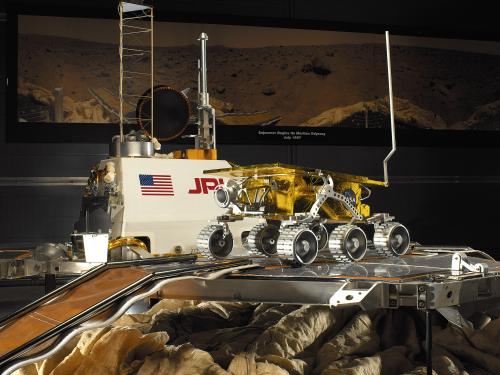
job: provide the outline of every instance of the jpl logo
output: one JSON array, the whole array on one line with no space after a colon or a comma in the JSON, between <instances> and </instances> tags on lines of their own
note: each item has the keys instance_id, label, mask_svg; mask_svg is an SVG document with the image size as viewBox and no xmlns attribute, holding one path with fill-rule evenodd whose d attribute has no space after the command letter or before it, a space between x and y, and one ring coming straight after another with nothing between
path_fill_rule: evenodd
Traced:
<instances>
[{"instance_id":1,"label":"jpl logo","mask_svg":"<svg viewBox=\"0 0 500 375\"><path fill-rule=\"evenodd\" d=\"M224 180L221 178L218 179L214 178L195 178L195 186L194 188L189 190L188 193L191 194L208 194L208 190L212 191L220 184L224 184Z\"/></svg>"}]
</instances>

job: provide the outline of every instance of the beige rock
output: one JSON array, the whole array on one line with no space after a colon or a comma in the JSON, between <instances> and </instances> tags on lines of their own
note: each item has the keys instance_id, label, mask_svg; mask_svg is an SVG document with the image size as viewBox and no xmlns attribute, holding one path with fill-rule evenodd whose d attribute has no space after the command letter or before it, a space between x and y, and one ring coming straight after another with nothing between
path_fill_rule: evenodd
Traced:
<instances>
[{"instance_id":1,"label":"beige rock","mask_svg":"<svg viewBox=\"0 0 500 375\"><path fill-rule=\"evenodd\" d=\"M210 354L201 350L197 349L190 345L183 345L178 347L170 346L166 347L164 351L156 353L151 356L147 357L142 365L138 370L137 375L175 374L178 375L230 375L227 371L223 370L219 365L215 364Z\"/></svg>"},{"instance_id":2,"label":"beige rock","mask_svg":"<svg viewBox=\"0 0 500 375\"><path fill-rule=\"evenodd\" d=\"M224 113L233 112L234 110L234 105L231 103L218 99L214 97L210 97L210 103L216 111L219 111L219 113Z\"/></svg>"},{"instance_id":3,"label":"beige rock","mask_svg":"<svg viewBox=\"0 0 500 375\"><path fill-rule=\"evenodd\" d=\"M328 110L306 121L305 126L315 127L326 126L332 127L337 125L348 118L358 113L373 112L383 114L388 116L390 111L387 97L367 102L361 102L343 107L336 107ZM411 101L399 98L394 98L394 102L395 122L412 125L416 127L439 129L446 129L447 125L440 116L435 114L412 103Z\"/></svg>"},{"instance_id":4,"label":"beige rock","mask_svg":"<svg viewBox=\"0 0 500 375\"><path fill-rule=\"evenodd\" d=\"M380 350L379 345L380 340L374 329L373 323L370 317L367 313L363 312L358 314L331 340L324 344L318 352L316 368L319 374L323 368L327 368L331 363L343 358L345 356L361 356L372 355Z\"/></svg>"},{"instance_id":5,"label":"beige rock","mask_svg":"<svg viewBox=\"0 0 500 375\"><path fill-rule=\"evenodd\" d=\"M287 375L290 373L282 368L271 363L265 362L256 362L255 355L252 353L242 353L235 356L228 368L228 372L232 375Z\"/></svg>"},{"instance_id":6,"label":"beige rock","mask_svg":"<svg viewBox=\"0 0 500 375\"><path fill-rule=\"evenodd\" d=\"M473 129L478 126L482 128L482 130L487 130L488 125L491 126L497 126L500 115L500 100L498 100L493 102L480 106L470 115L470 117L463 121L458 122L452 125L451 128L456 129Z\"/></svg>"},{"instance_id":7,"label":"beige rock","mask_svg":"<svg viewBox=\"0 0 500 375\"><path fill-rule=\"evenodd\" d=\"M103 334L103 331L96 331L81 337L80 341L71 354L54 369L53 375L66 374L74 373L79 374L91 373L124 374L130 372L130 364L135 360L144 360L145 357L155 352L163 350L164 344L168 339L167 335L161 332L144 335L137 329L121 327L113 327Z\"/></svg>"},{"instance_id":8,"label":"beige rock","mask_svg":"<svg viewBox=\"0 0 500 375\"><path fill-rule=\"evenodd\" d=\"M280 356L286 358L292 358L311 345L334 324L338 314L328 307L322 306L306 306L292 312L281 319L278 323L264 331L261 336L257 339L255 346L255 351L261 356L270 354Z\"/></svg>"},{"instance_id":9,"label":"beige rock","mask_svg":"<svg viewBox=\"0 0 500 375\"><path fill-rule=\"evenodd\" d=\"M461 360L473 363L479 367L481 367L494 374L500 374L500 362L498 345L500 325L500 320L496 319L482 329L471 332L468 337L462 332L451 326L434 334L434 343L445 349Z\"/></svg>"},{"instance_id":10,"label":"beige rock","mask_svg":"<svg viewBox=\"0 0 500 375\"><path fill-rule=\"evenodd\" d=\"M88 122L103 123L111 122L109 118L104 112L103 108L95 99L91 99L84 101L77 102L67 96L63 96L63 100L64 122L79 122L84 123ZM18 88L18 93L24 95L41 104L48 106L52 106L55 100L53 94L48 90L42 87L25 81L21 81Z\"/></svg>"},{"instance_id":11,"label":"beige rock","mask_svg":"<svg viewBox=\"0 0 500 375\"><path fill-rule=\"evenodd\" d=\"M263 362L273 364L283 369L288 373L292 375L300 375L309 373L310 368L308 363L303 360L297 358L293 359L285 358L279 356L273 355L264 355L266 356L261 356L256 359L260 362Z\"/></svg>"}]
</instances>

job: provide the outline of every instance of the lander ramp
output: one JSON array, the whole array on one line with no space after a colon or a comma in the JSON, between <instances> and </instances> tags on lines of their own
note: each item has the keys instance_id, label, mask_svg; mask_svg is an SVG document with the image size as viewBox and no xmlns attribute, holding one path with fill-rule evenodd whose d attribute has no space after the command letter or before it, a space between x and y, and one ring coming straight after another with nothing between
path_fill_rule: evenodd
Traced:
<instances>
[{"instance_id":1,"label":"lander ramp","mask_svg":"<svg viewBox=\"0 0 500 375\"><path fill-rule=\"evenodd\" d=\"M111 263L99 266L69 283L18 311L0 322L0 371L4 374L8 374L19 368L50 356L76 335L88 329L109 325L126 311L131 305L156 293L161 287L165 288L168 283L175 280L186 280L190 278L207 279L216 278L238 269L249 267L248 261L195 262L196 256L188 255L149 259L142 261ZM208 274L204 277L195 275L200 274Z\"/></svg>"}]
</instances>

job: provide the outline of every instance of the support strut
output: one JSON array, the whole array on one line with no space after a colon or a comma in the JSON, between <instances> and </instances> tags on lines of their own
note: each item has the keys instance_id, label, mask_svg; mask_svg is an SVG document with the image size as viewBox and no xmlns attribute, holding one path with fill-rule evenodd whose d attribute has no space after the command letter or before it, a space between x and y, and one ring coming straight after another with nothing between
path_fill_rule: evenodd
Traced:
<instances>
[{"instance_id":1,"label":"support strut","mask_svg":"<svg viewBox=\"0 0 500 375\"><path fill-rule=\"evenodd\" d=\"M426 369L427 367L426 375L433 375L432 364L432 310L426 308L425 315L425 322L426 334L425 341L426 363Z\"/></svg>"}]
</instances>

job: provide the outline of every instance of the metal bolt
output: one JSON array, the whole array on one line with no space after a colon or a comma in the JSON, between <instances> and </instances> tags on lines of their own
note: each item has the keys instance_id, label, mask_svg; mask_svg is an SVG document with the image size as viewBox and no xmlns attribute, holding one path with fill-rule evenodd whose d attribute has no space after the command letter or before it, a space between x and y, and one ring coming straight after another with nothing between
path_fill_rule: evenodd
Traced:
<instances>
[{"instance_id":1,"label":"metal bolt","mask_svg":"<svg viewBox=\"0 0 500 375\"><path fill-rule=\"evenodd\" d=\"M182 250L182 246L178 245L176 247L175 245L174 252L177 254L181 254L183 249Z\"/></svg>"}]
</instances>

